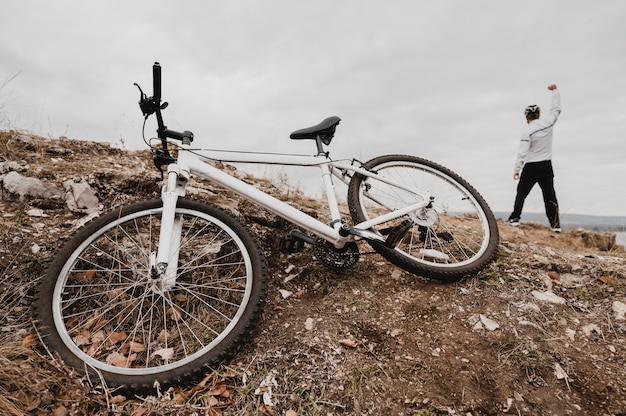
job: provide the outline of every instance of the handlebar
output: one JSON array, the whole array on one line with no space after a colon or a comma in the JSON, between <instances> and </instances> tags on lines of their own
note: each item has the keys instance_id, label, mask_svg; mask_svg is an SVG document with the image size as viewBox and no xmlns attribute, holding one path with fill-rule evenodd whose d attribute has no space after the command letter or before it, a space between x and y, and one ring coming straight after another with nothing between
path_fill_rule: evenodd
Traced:
<instances>
[{"instance_id":1,"label":"handlebar","mask_svg":"<svg viewBox=\"0 0 626 416\"><path fill-rule=\"evenodd\" d=\"M156 114L158 126L157 133L163 144L163 148L166 149L166 142L168 138L180 140L184 143L191 143L193 140L193 133L189 131L179 132L167 129L163 121L161 111L168 107L168 102L161 102L161 95L162 91L161 84L161 67L159 62L155 62L152 69L153 77L153 97L148 97L137 83L133 84L140 90L140 98L139 105L146 119L152 114Z\"/></svg>"},{"instance_id":2,"label":"handlebar","mask_svg":"<svg viewBox=\"0 0 626 416\"><path fill-rule=\"evenodd\" d=\"M156 101L161 99L161 67L159 63L155 62L153 66L153 97Z\"/></svg>"}]
</instances>

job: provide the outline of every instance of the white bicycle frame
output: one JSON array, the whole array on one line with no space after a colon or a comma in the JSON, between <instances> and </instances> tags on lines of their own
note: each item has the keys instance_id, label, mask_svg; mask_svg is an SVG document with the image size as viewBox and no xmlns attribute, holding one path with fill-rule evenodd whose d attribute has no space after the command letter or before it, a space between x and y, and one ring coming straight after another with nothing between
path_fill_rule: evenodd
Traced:
<instances>
[{"instance_id":1,"label":"white bicycle frame","mask_svg":"<svg viewBox=\"0 0 626 416\"><path fill-rule=\"evenodd\" d=\"M331 243L338 248L343 247L347 242L362 238L384 242L384 237L378 233L370 231L370 228L417 211L424 210L431 202L430 194L422 190L410 188L400 183L379 176L374 173L353 164L329 159L325 153L316 156L264 153L232 152L213 150L196 150L186 144L174 143L179 149L177 162L168 166L167 181L162 190L163 208L158 252L152 256L151 270L163 278L164 288L172 288L175 282L182 225L181 218L176 218L175 211L178 198L185 196L185 187L188 180L192 175L214 182L236 193L309 232ZM201 159L234 163L254 163L309 167L319 167L321 174L331 219L330 224L326 224L280 200L240 180L205 162ZM409 192L419 195L421 201L349 227L342 222L333 181L331 175L348 184L344 172L352 172L368 177L372 177Z\"/></svg>"}]
</instances>

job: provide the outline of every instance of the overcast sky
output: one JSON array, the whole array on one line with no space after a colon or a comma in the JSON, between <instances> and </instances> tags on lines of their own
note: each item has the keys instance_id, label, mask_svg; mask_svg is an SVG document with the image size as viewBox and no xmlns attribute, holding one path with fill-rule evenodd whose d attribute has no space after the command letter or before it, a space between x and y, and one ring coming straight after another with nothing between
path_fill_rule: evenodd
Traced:
<instances>
[{"instance_id":1,"label":"overcast sky","mask_svg":"<svg viewBox=\"0 0 626 416\"><path fill-rule=\"evenodd\" d=\"M164 114L169 128L193 131L202 147L313 154L312 142L292 141L287 137L292 130L312 125L333 114L343 118L330 149L333 158L354 157L364 160L386 153L410 153L439 162L463 176L481 192L494 211L511 211L517 182L512 179L513 163L524 121L523 108L534 103L547 110L551 99L547 86L555 82L561 91L563 111L555 129L554 158L556 190L562 213L598 215L626 215L626 2L621 0L493 1L344 0L172 1L17 1L4 2L0 19L0 90L0 128L13 128L48 136L114 142L133 149L144 148L141 138L142 119L133 82L139 82L151 96L151 64L157 60L163 65L163 97L171 104ZM525 212L543 212L543 205L538 187L528 197ZM308 187L308 181L288 171L295 181Z\"/></svg>"}]
</instances>

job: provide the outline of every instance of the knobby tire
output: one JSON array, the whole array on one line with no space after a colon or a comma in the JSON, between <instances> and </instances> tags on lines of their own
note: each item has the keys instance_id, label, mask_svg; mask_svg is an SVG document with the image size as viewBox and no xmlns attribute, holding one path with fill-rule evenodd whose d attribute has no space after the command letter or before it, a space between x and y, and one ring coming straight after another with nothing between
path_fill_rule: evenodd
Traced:
<instances>
[{"instance_id":1,"label":"knobby tire","mask_svg":"<svg viewBox=\"0 0 626 416\"><path fill-rule=\"evenodd\" d=\"M150 253L156 250L162 206L161 200L144 201L115 209L89 223L68 240L53 260L41 287L40 300L40 327L45 343L60 356L66 364L85 374L101 374L109 386L119 386L137 390L151 389L157 381L162 387L200 376L202 370L229 358L248 340L262 313L266 297L268 276L265 260L253 235L236 217L216 206L180 198L175 215L183 220L176 285L168 290L162 290L158 280L150 276L149 265Z\"/></svg>"},{"instance_id":2,"label":"knobby tire","mask_svg":"<svg viewBox=\"0 0 626 416\"><path fill-rule=\"evenodd\" d=\"M414 274L444 282L453 282L479 273L496 257L499 238L496 220L490 208L481 195L465 180L457 174L438 164L418 157L405 155L384 155L366 162L362 167L376 174L371 177L356 173L351 179L348 189L348 203L351 216L355 224L424 200L421 195L407 190L407 188L416 188L429 191L434 198L431 207L420 212L414 212L392 222L382 224L371 229L386 238L387 244L370 240L370 245L388 261ZM406 188L389 185L382 180L386 178L398 182Z\"/></svg>"}]
</instances>

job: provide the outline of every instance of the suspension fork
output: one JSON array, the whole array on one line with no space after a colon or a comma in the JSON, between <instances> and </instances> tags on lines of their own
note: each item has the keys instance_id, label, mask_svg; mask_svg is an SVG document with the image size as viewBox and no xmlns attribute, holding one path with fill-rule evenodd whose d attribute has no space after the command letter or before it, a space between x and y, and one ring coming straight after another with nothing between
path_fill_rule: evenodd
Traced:
<instances>
[{"instance_id":1,"label":"suspension fork","mask_svg":"<svg viewBox=\"0 0 626 416\"><path fill-rule=\"evenodd\" d=\"M182 214L176 215L176 209L178 198L185 195L185 186L189 178L189 172L181 169L177 164L170 164L168 167L167 184L162 188L161 196L163 207L161 218L160 231L157 252L151 254L150 274L153 279L161 281L161 289L165 291L170 289L175 285L179 256L182 228Z\"/></svg>"}]
</instances>

